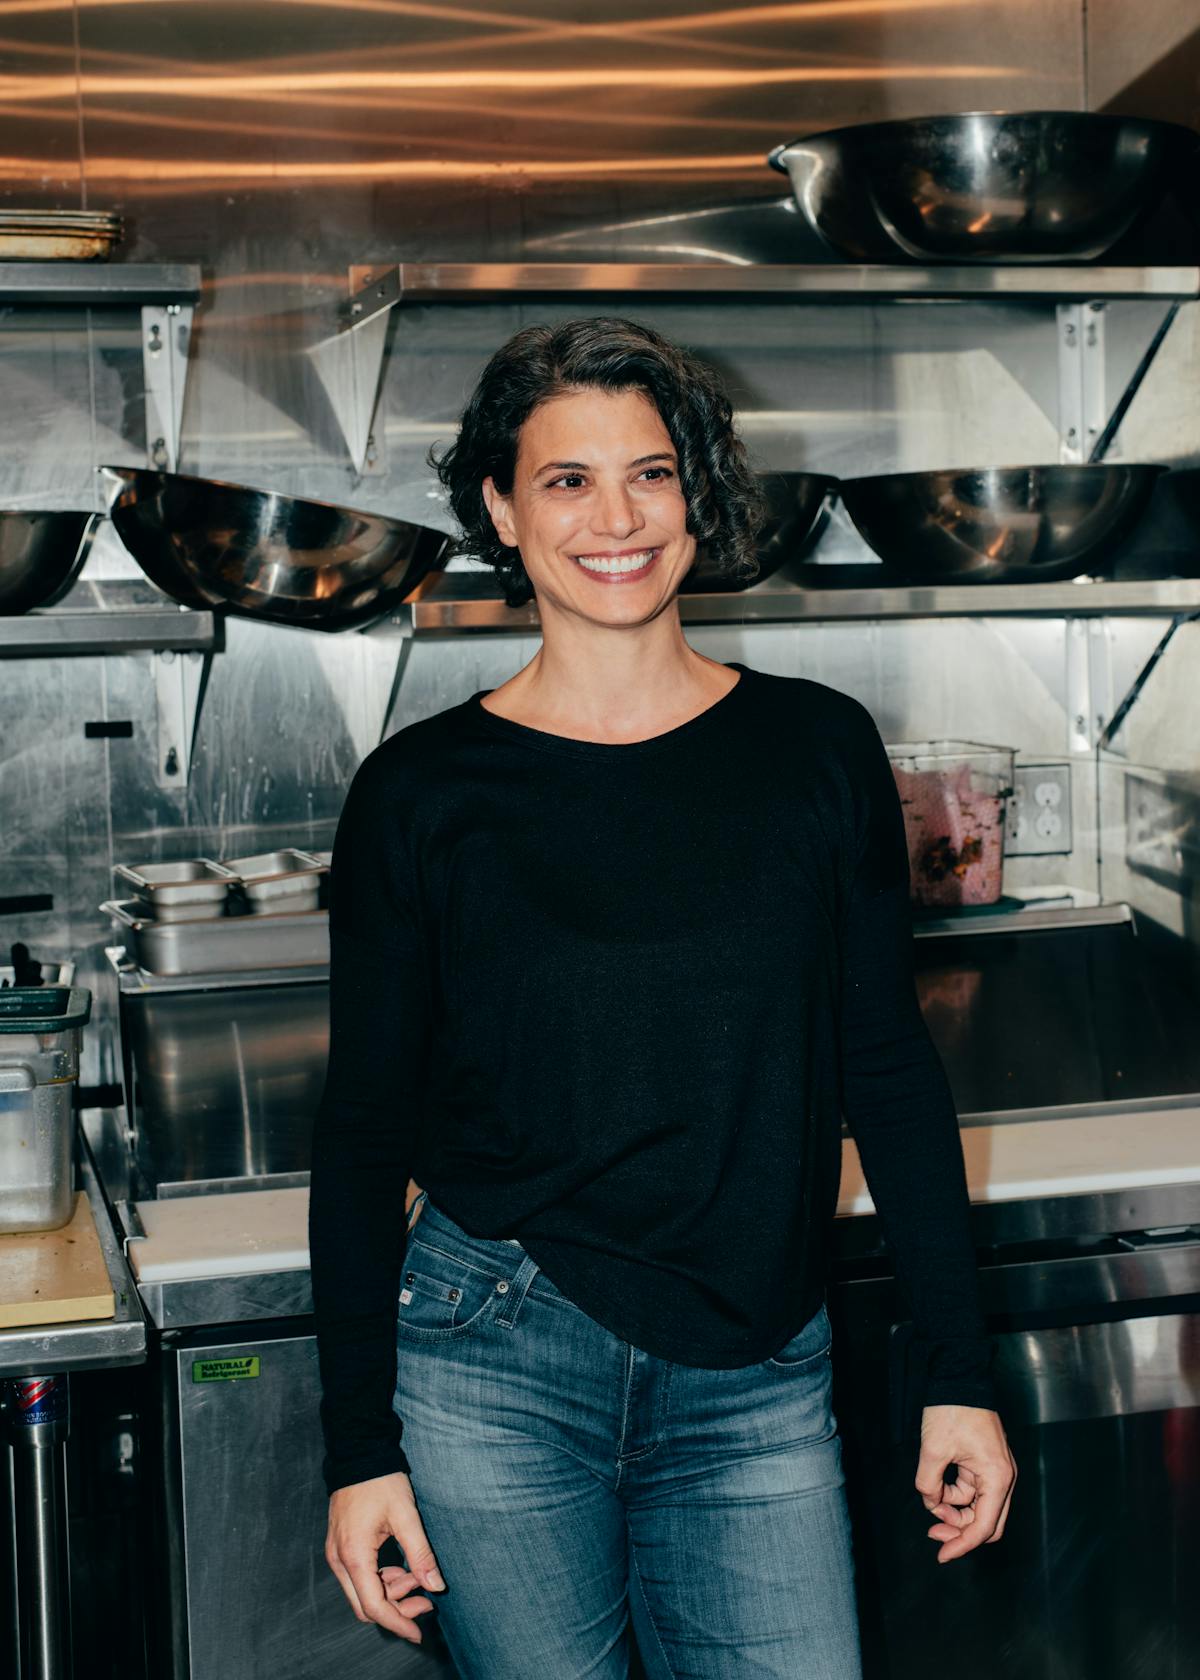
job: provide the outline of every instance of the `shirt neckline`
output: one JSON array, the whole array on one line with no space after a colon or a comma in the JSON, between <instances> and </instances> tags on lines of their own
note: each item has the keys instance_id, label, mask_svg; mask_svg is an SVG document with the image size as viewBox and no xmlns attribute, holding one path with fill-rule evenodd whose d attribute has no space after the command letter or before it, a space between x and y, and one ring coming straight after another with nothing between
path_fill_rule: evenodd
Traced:
<instances>
[{"instance_id":1,"label":"shirt neckline","mask_svg":"<svg viewBox=\"0 0 1200 1680\"><path fill-rule=\"evenodd\" d=\"M479 690L472 694L466 704L470 715L487 731L536 749L595 758L634 757L662 750L709 727L729 713L733 701L747 688L748 668L736 661L727 661L727 667L739 673L737 682L709 706L677 726L639 741L627 742L595 742L543 731L498 715L483 707L481 700L494 690Z\"/></svg>"}]
</instances>

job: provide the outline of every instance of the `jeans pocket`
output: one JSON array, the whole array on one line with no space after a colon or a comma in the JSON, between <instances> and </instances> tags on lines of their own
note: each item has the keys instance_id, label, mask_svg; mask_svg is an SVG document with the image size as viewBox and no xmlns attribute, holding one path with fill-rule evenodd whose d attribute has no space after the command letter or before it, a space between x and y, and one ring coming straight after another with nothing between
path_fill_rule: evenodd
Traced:
<instances>
[{"instance_id":1,"label":"jeans pocket","mask_svg":"<svg viewBox=\"0 0 1200 1680\"><path fill-rule=\"evenodd\" d=\"M823 1304L800 1331L764 1362L767 1366L786 1371L797 1371L805 1368L812 1369L819 1361L829 1358L831 1351L832 1332L826 1309Z\"/></svg>"},{"instance_id":2,"label":"jeans pocket","mask_svg":"<svg viewBox=\"0 0 1200 1680\"><path fill-rule=\"evenodd\" d=\"M408 1244L402 1271L397 1320L397 1335L410 1341L446 1340L466 1336L481 1327L492 1315L502 1297L497 1285L503 1278L414 1237Z\"/></svg>"}]
</instances>

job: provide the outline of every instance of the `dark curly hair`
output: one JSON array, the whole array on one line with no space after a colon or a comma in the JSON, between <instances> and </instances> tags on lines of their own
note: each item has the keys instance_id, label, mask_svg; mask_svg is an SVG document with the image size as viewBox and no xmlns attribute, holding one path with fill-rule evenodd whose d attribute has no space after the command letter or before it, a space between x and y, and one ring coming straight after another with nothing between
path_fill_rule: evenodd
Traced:
<instances>
[{"instance_id":1,"label":"dark curly hair","mask_svg":"<svg viewBox=\"0 0 1200 1680\"><path fill-rule=\"evenodd\" d=\"M620 317L587 317L521 329L490 358L463 413L457 440L443 451L431 450L429 459L445 489L463 534L459 548L495 568L510 606L525 605L534 593L518 551L501 543L482 497L482 481L490 475L503 495L512 490L520 428L541 403L575 389L640 390L654 402L676 450L689 530L707 571L747 580L757 574L756 538L765 520L765 504L741 440L734 433L732 405L716 374L699 359L642 324Z\"/></svg>"}]
</instances>

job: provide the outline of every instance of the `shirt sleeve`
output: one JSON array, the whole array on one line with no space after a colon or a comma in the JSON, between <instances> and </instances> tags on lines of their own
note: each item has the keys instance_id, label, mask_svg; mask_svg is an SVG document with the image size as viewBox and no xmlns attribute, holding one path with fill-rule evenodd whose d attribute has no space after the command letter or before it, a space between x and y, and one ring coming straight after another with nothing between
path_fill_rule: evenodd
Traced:
<instances>
[{"instance_id":1,"label":"shirt sleeve","mask_svg":"<svg viewBox=\"0 0 1200 1680\"><path fill-rule=\"evenodd\" d=\"M402 1425L394 1412L397 1298L406 1237L405 1198L428 1053L429 1011L421 939L398 826L378 788L382 778L368 760L351 785L336 834L331 873L330 1046L325 1088L313 1130L309 1214L310 1265L322 1399L320 1413L325 1445L323 1472L327 1491L410 1467L401 1446Z\"/></svg>"},{"instance_id":2,"label":"shirt sleeve","mask_svg":"<svg viewBox=\"0 0 1200 1680\"><path fill-rule=\"evenodd\" d=\"M845 916L842 963L841 1054L843 1107L887 1241L901 1289L907 1300L926 1374L924 1403L996 1408L991 1373L992 1347L984 1329L959 1126L949 1083L921 1012L913 971L908 859L901 804L883 742L865 711L862 743L852 763L859 830L857 861Z\"/></svg>"}]
</instances>

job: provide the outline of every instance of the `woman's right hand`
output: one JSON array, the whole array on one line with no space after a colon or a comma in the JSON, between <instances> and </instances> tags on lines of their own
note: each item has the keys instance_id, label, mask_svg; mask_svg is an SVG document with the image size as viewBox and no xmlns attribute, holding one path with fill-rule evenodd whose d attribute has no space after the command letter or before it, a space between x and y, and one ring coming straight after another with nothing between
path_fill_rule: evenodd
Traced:
<instances>
[{"instance_id":1,"label":"woman's right hand","mask_svg":"<svg viewBox=\"0 0 1200 1680\"><path fill-rule=\"evenodd\" d=\"M330 1498L325 1557L360 1621L376 1623L412 1643L420 1644L423 1636L413 1617L432 1608L432 1601L416 1588L443 1591L445 1586L419 1516L408 1474L397 1472L337 1489ZM389 1566L381 1576L376 1553L390 1535L398 1541L408 1565L407 1571Z\"/></svg>"}]
</instances>

